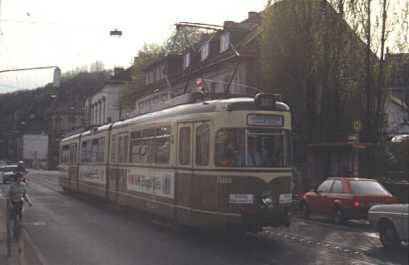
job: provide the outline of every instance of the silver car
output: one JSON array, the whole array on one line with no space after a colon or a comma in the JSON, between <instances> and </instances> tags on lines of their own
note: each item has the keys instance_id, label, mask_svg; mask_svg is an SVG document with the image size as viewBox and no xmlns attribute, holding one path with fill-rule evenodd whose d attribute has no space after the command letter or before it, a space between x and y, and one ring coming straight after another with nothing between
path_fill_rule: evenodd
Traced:
<instances>
[{"instance_id":1,"label":"silver car","mask_svg":"<svg viewBox=\"0 0 409 265\"><path fill-rule=\"evenodd\" d=\"M388 205L376 205L370 208L368 213L370 222L380 234L380 239L382 243L385 248L390 249L400 246L402 241L408 241L408 214L409 204L390 204Z\"/></svg>"}]
</instances>

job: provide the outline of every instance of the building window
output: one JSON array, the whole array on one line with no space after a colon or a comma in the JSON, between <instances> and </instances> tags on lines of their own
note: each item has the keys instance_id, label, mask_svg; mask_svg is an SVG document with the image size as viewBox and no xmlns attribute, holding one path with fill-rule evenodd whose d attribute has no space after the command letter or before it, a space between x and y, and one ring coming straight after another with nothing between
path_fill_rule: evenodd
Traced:
<instances>
[{"instance_id":1,"label":"building window","mask_svg":"<svg viewBox=\"0 0 409 265\"><path fill-rule=\"evenodd\" d=\"M227 32L223 34L222 33L220 40L220 52L224 52L225 51L229 48L230 42L230 34L231 33Z\"/></svg>"},{"instance_id":2,"label":"building window","mask_svg":"<svg viewBox=\"0 0 409 265\"><path fill-rule=\"evenodd\" d=\"M191 52L187 53L184 55L183 64L183 68L185 69L189 67L191 62L191 53L189 53Z\"/></svg>"},{"instance_id":3,"label":"building window","mask_svg":"<svg viewBox=\"0 0 409 265\"><path fill-rule=\"evenodd\" d=\"M70 116L68 119L70 123L74 124L75 122L76 124L76 117L74 116Z\"/></svg>"},{"instance_id":4,"label":"building window","mask_svg":"<svg viewBox=\"0 0 409 265\"><path fill-rule=\"evenodd\" d=\"M208 58L209 52L209 42L206 42L206 43L202 45L200 49L201 53L201 60L203 61Z\"/></svg>"}]
</instances>

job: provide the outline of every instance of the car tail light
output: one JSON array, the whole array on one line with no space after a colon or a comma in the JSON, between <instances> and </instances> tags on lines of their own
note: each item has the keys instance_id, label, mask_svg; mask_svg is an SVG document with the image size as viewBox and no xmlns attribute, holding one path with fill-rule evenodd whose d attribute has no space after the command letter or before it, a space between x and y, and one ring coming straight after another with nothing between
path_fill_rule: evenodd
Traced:
<instances>
[{"instance_id":1,"label":"car tail light","mask_svg":"<svg viewBox=\"0 0 409 265\"><path fill-rule=\"evenodd\" d=\"M353 205L355 208L359 208L361 205L360 200L359 202L358 197L353 197Z\"/></svg>"}]
</instances>

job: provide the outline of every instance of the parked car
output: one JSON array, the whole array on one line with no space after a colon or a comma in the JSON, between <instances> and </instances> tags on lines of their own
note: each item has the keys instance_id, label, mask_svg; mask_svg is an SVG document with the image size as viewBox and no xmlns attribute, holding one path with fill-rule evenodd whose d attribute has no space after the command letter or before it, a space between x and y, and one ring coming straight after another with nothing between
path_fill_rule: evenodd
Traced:
<instances>
[{"instance_id":1,"label":"parked car","mask_svg":"<svg viewBox=\"0 0 409 265\"><path fill-rule=\"evenodd\" d=\"M5 184L10 181L16 182L16 173L18 165L6 165L6 166L1 167L2 183Z\"/></svg>"},{"instance_id":2,"label":"parked car","mask_svg":"<svg viewBox=\"0 0 409 265\"><path fill-rule=\"evenodd\" d=\"M380 235L380 239L383 245L387 249L391 249L399 246L403 240L404 241L408 242L408 220L409 204L392 204L388 205L376 205L370 208L368 213L370 222L374 227Z\"/></svg>"},{"instance_id":3,"label":"parked car","mask_svg":"<svg viewBox=\"0 0 409 265\"><path fill-rule=\"evenodd\" d=\"M318 214L332 217L335 224L341 224L350 219L367 219L368 213L368 209L372 206L378 204L387 204L398 203L398 200L385 189L380 183L373 179L359 178L335 177L330 177L315 189L304 194L303 198L300 203L302 214L304 218L308 218L312 214Z\"/></svg>"}]
</instances>

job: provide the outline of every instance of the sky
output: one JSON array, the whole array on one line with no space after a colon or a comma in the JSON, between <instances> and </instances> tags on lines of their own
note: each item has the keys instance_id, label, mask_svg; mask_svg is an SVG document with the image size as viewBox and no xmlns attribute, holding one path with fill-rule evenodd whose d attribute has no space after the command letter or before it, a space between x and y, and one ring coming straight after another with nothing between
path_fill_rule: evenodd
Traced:
<instances>
[{"instance_id":1,"label":"sky","mask_svg":"<svg viewBox=\"0 0 409 265\"><path fill-rule=\"evenodd\" d=\"M267 0L208 0L204 1L190 0L157 1L123 0L0 0L0 70L20 68L48 66L59 66L65 72L90 64L96 61L102 61L108 70L115 66L130 67L133 58L144 43L162 43L174 29L174 24L178 22L195 22L222 25L224 21L230 20L238 22L246 19L249 11L261 11L266 4ZM32 88L43 86L52 81L53 71L49 70L30 71L7 73L0 73L0 93ZM124 33L121 37L110 36L109 32L117 28Z\"/></svg>"}]
</instances>

